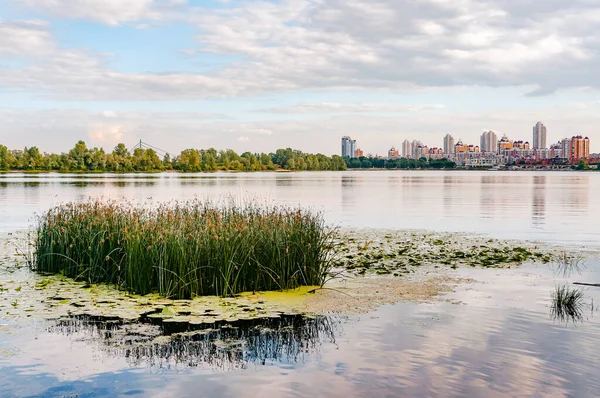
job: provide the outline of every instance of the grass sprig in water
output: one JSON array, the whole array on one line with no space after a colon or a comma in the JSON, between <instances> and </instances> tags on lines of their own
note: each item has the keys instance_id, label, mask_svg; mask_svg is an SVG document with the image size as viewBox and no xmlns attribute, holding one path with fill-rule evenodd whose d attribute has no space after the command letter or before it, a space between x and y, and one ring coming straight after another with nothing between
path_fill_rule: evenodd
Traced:
<instances>
[{"instance_id":1,"label":"grass sprig in water","mask_svg":"<svg viewBox=\"0 0 600 398\"><path fill-rule=\"evenodd\" d=\"M568 323L570 321L576 323L583 320L583 309L585 305L584 300L585 296L582 289L572 289L567 286L557 286L552 295L551 317L555 320Z\"/></svg>"},{"instance_id":2,"label":"grass sprig in water","mask_svg":"<svg viewBox=\"0 0 600 398\"><path fill-rule=\"evenodd\" d=\"M68 203L51 209L38 219L34 269L40 272L58 273L91 283L109 283L139 294L158 293L167 297L184 298L206 295L230 296L245 291L277 290L323 284L330 268L333 246L333 231L326 226L321 214L289 207L268 207L251 204L238 206L232 204L220 206L199 201L165 204L151 209L108 201L91 201L80 203Z\"/></svg>"}]
</instances>

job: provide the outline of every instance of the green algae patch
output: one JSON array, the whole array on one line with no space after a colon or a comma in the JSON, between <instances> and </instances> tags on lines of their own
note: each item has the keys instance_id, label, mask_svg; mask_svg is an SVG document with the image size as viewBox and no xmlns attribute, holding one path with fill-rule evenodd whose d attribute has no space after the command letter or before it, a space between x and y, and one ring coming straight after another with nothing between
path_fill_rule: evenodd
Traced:
<instances>
[{"instance_id":1,"label":"green algae patch","mask_svg":"<svg viewBox=\"0 0 600 398\"><path fill-rule=\"evenodd\" d=\"M271 291L251 293L243 293L239 296L248 300L258 305L264 304L268 306L271 305L277 306L283 308L302 308L305 304L306 300L314 294L316 290L320 288L319 286L302 286L296 289L292 289L281 291Z\"/></svg>"},{"instance_id":2,"label":"green algae patch","mask_svg":"<svg viewBox=\"0 0 600 398\"><path fill-rule=\"evenodd\" d=\"M118 319L128 321L146 321L158 324L168 323L191 324L200 325L221 322L278 317L282 314L301 314L306 300L316 288L314 285L280 292L253 292L243 293L234 297L203 296L187 300L174 300L162 297L157 294L135 295L119 290L115 286L99 284L91 285L58 275L40 275L23 268L10 271L10 279L6 277L7 271L6 266L0 266L0 279L3 289L0 293L0 319L15 321L27 319L57 319L67 317L88 316L106 319Z\"/></svg>"}]
</instances>

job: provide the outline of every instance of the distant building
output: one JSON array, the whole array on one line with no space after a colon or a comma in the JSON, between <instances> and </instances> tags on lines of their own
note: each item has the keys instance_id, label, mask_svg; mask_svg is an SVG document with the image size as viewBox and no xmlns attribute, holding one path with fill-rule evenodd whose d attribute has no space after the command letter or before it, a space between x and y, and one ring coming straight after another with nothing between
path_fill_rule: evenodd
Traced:
<instances>
[{"instance_id":1,"label":"distant building","mask_svg":"<svg viewBox=\"0 0 600 398\"><path fill-rule=\"evenodd\" d=\"M388 158L393 159L398 158L399 156L399 152L396 148L392 146L392 147L388 152Z\"/></svg>"},{"instance_id":2,"label":"distant building","mask_svg":"<svg viewBox=\"0 0 600 398\"><path fill-rule=\"evenodd\" d=\"M416 145L413 157L415 159L419 159L423 157L427 157L428 153L429 153L428 148L428 147L419 142L418 143L417 145Z\"/></svg>"},{"instance_id":3,"label":"distant building","mask_svg":"<svg viewBox=\"0 0 600 398\"><path fill-rule=\"evenodd\" d=\"M578 161L581 159L589 159L590 155L590 146L589 137L575 136L571 138L570 155L569 157L572 162Z\"/></svg>"},{"instance_id":4,"label":"distant building","mask_svg":"<svg viewBox=\"0 0 600 398\"><path fill-rule=\"evenodd\" d=\"M427 148L426 147L422 142L417 140L413 140L411 144L411 158L415 159L419 159L423 154L423 148Z\"/></svg>"},{"instance_id":5,"label":"distant building","mask_svg":"<svg viewBox=\"0 0 600 398\"><path fill-rule=\"evenodd\" d=\"M529 142L518 141L514 141L513 144L513 148L524 149L530 149L530 145Z\"/></svg>"},{"instance_id":6,"label":"distant building","mask_svg":"<svg viewBox=\"0 0 600 398\"><path fill-rule=\"evenodd\" d=\"M546 126L543 125L543 123L539 122L533 127L533 149L543 149L547 148L546 143L546 137L547 135L546 130Z\"/></svg>"},{"instance_id":7,"label":"distant building","mask_svg":"<svg viewBox=\"0 0 600 398\"><path fill-rule=\"evenodd\" d=\"M494 131L484 131L480 139L480 148L481 152L497 152L497 146L498 140L497 136Z\"/></svg>"},{"instance_id":8,"label":"distant building","mask_svg":"<svg viewBox=\"0 0 600 398\"><path fill-rule=\"evenodd\" d=\"M459 153L467 152L468 150L468 146L464 145L461 139L460 138L454 147L454 153L458 154Z\"/></svg>"},{"instance_id":9,"label":"distant building","mask_svg":"<svg viewBox=\"0 0 600 398\"><path fill-rule=\"evenodd\" d=\"M564 138L564 139L560 141L561 147L562 157L566 159L570 159L571 149L571 139L569 138Z\"/></svg>"},{"instance_id":10,"label":"distant building","mask_svg":"<svg viewBox=\"0 0 600 398\"><path fill-rule=\"evenodd\" d=\"M405 140L402 145L402 157L407 158L413 157L412 156L412 147L410 142L411 141Z\"/></svg>"},{"instance_id":11,"label":"distant building","mask_svg":"<svg viewBox=\"0 0 600 398\"><path fill-rule=\"evenodd\" d=\"M364 155L364 153L362 149L358 148L359 149L356 149L355 153L355 157L360 158L358 157L363 157Z\"/></svg>"},{"instance_id":12,"label":"distant building","mask_svg":"<svg viewBox=\"0 0 600 398\"><path fill-rule=\"evenodd\" d=\"M514 141L509 140L505 134L499 142L498 140L498 152L500 152L508 150L512 150L514 145L513 142Z\"/></svg>"},{"instance_id":13,"label":"distant building","mask_svg":"<svg viewBox=\"0 0 600 398\"><path fill-rule=\"evenodd\" d=\"M352 140L349 136L344 136L341 141L342 157L347 157L352 158L356 157L356 140Z\"/></svg>"},{"instance_id":14,"label":"distant building","mask_svg":"<svg viewBox=\"0 0 600 398\"><path fill-rule=\"evenodd\" d=\"M449 134L448 134L444 137L443 148L443 152L446 154L454 154L455 152L455 142L453 136Z\"/></svg>"},{"instance_id":15,"label":"distant building","mask_svg":"<svg viewBox=\"0 0 600 398\"><path fill-rule=\"evenodd\" d=\"M548 158L565 158L564 153L562 147L562 141L559 141L559 142L552 145L550 147L548 155ZM538 156L539 159L541 159L541 156Z\"/></svg>"}]
</instances>

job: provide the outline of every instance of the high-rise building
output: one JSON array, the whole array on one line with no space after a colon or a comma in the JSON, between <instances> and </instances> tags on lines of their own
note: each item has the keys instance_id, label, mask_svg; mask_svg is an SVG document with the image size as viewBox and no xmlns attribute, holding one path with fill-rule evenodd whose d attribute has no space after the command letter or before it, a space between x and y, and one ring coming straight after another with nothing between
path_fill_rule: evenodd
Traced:
<instances>
[{"instance_id":1,"label":"high-rise building","mask_svg":"<svg viewBox=\"0 0 600 398\"><path fill-rule=\"evenodd\" d=\"M455 142L453 136L449 134L448 134L444 137L443 150L445 154L454 154L455 152Z\"/></svg>"},{"instance_id":2,"label":"high-rise building","mask_svg":"<svg viewBox=\"0 0 600 398\"><path fill-rule=\"evenodd\" d=\"M571 138L570 149L570 154L569 158L573 161L577 161L581 159L589 159L589 150L590 146L589 137L575 136Z\"/></svg>"},{"instance_id":3,"label":"high-rise building","mask_svg":"<svg viewBox=\"0 0 600 398\"><path fill-rule=\"evenodd\" d=\"M405 140L402 145L402 157L407 158L411 158L412 156L412 147L410 141L406 140Z\"/></svg>"},{"instance_id":4,"label":"high-rise building","mask_svg":"<svg viewBox=\"0 0 600 398\"><path fill-rule=\"evenodd\" d=\"M421 156L418 156L417 149L420 145L422 147L425 145L421 142L416 140L413 140L411 144L411 158L416 159L417 159Z\"/></svg>"},{"instance_id":5,"label":"high-rise building","mask_svg":"<svg viewBox=\"0 0 600 398\"><path fill-rule=\"evenodd\" d=\"M352 158L356 157L356 140L352 140L349 136L344 136L341 141L342 157L347 157Z\"/></svg>"},{"instance_id":6,"label":"high-rise building","mask_svg":"<svg viewBox=\"0 0 600 398\"><path fill-rule=\"evenodd\" d=\"M488 131L484 131L480 139L480 148L481 152L497 152L498 139L496 134L492 130Z\"/></svg>"},{"instance_id":7,"label":"high-rise building","mask_svg":"<svg viewBox=\"0 0 600 398\"><path fill-rule=\"evenodd\" d=\"M420 142L419 141L415 148L413 158L415 159L419 159L423 157L427 157L427 156L429 152L428 147L424 145Z\"/></svg>"},{"instance_id":8,"label":"high-rise building","mask_svg":"<svg viewBox=\"0 0 600 398\"><path fill-rule=\"evenodd\" d=\"M355 157L359 158L364 156L364 151L362 150L363 149L357 148L355 152Z\"/></svg>"},{"instance_id":9,"label":"high-rise building","mask_svg":"<svg viewBox=\"0 0 600 398\"><path fill-rule=\"evenodd\" d=\"M543 149L547 148L546 143L546 127L540 122L538 122L533 128L533 149Z\"/></svg>"}]
</instances>

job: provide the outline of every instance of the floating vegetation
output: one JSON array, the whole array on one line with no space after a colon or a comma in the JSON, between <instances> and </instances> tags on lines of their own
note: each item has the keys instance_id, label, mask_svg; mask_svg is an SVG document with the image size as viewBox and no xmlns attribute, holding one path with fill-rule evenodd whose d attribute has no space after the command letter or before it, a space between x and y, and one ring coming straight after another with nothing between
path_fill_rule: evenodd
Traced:
<instances>
[{"instance_id":1,"label":"floating vegetation","mask_svg":"<svg viewBox=\"0 0 600 398\"><path fill-rule=\"evenodd\" d=\"M345 270L354 275L363 275L368 274L403 276L411 274L419 267L426 265L446 266L455 269L461 266L493 268L509 267L527 262L537 262L548 263L553 260L553 254L530 245L522 244L454 233L435 233L420 231L388 231L384 232L374 231L341 231L337 239L339 249L335 261L335 267Z\"/></svg>"},{"instance_id":2,"label":"floating vegetation","mask_svg":"<svg viewBox=\"0 0 600 398\"><path fill-rule=\"evenodd\" d=\"M556 320L567 323L570 321L574 323L583 321L583 310L585 306L584 299L584 290L579 288L572 289L565 285L561 286L557 286L552 294L551 316L556 322Z\"/></svg>"},{"instance_id":3,"label":"floating vegetation","mask_svg":"<svg viewBox=\"0 0 600 398\"><path fill-rule=\"evenodd\" d=\"M169 325L157 326L141 322L126 322L87 316L64 318L53 322L46 328L47 332L68 335L76 335L80 338L94 342L97 347L108 355L125 357L131 366L143 366L159 369L179 369L193 367L209 367L223 370L245 368L250 364L265 364L269 362L279 362L290 363L302 361L305 356L318 351L322 343L335 343L336 338L341 332L340 321L334 318L321 316L309 317L298 315L285 315L280 317L256 320L243 320L229 323L219 322L212 325L188 325L178 328Z\"/></svg>"},{"instance_id":4,"label":"floating vegetation","mask_svg":"<svg viewBox=\"0 0 600 398\"><path fill-rule=\"evenodd\" d=\"M162 204L152 208L147 208L110 201L90 201L60 205L49 210L38 219L33 270L42 273L60 274L89 284L102 283L114 284L120 289L141 294L157 293L168 298L190 298L207 295L230 296L243 292L291 289L301 286L321 285L327 276L331 259L333 230L327 228L321 214L296 208L230 204L218 205L196 201L180 203Z\"/></svg>"}]
</instances>

